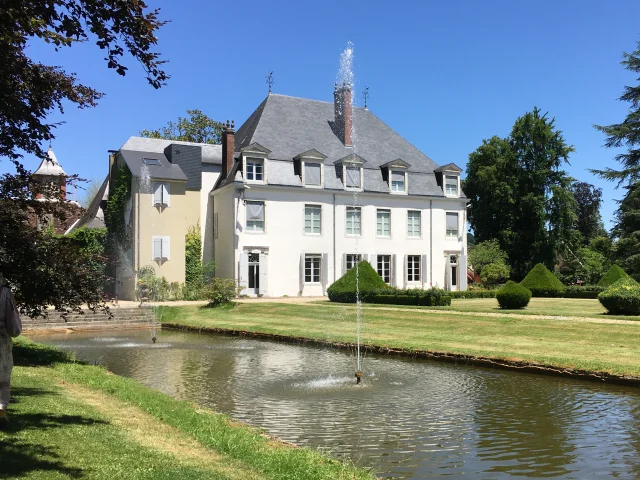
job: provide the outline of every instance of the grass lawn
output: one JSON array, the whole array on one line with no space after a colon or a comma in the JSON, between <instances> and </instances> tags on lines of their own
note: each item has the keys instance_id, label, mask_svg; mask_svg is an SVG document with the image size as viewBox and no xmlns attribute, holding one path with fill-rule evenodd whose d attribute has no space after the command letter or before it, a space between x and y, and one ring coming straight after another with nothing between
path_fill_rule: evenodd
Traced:
<instances>
[{"instance_id":1,"label":"grass lawn","mask_svg":"<svg viewBox=\"0 0 640 480\"><path fill-rule=\"evenodd\" d=\"M510 317L475 316L443 312L427 313L414 309L385 310L366 306L363 310L363 339L365 343L389 347L481 356L499 359L528 361L564 368L572 368L640 377L640 322L631 324L591 323L569 320L547 320L525 315ZM284 335L336 342L355 342L356 327L354 306L347 305L337 306L313 304L255 303L238 303L234 307L212 308L194 306L160 307L162 322L194 326L244 330L254 332Z\"/></svg>"},{"instance_id":2,"label":"grass lawn","mask_svg":"<svg viewBox=\"0 0 640 480\"><path fill-rule=\"evenodd\" d=\"M236 424L226 417L149 389L131 380L110 374L101 368L75 363L66 353L21 339L14 347L15 370L12 379L12 403L9 408L10 430L0 433L0 478L52 479L61 478L122 479L231 479L245 480L260 479L356 479L373 478L369 473L328 458L308 449L294 448L263 436L260 431Z\"/></svg>"}]
</instances>

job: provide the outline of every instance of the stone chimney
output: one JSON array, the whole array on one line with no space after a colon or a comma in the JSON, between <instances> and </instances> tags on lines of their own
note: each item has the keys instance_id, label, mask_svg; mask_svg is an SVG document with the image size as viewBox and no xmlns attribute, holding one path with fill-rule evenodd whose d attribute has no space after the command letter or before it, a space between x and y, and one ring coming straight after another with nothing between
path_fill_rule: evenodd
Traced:
<instances>
[{"instance_id":1,"label":"stone chimney","mask_svg":"<svg viewBox=\"0 0 640 480\"><path fill-rule=\"evenodd\" d=\"M226 124L223 128L222 139L222 166L221 175L224 180L227 177L234 164L235 144L235 128L234 121L227 120Z\"/></svg>"},{"instance_id":2,"label":"stone chimney","mask_svg":"<svg viewBox=\"0 0 640 480\"><path fill-rule=\"evenodd\" d=\"M342 86L335 84L334 89L334 117L335 133L343 143L346 146L352 146L352 94L351 85L347 83L343 83Z\"/></svg>"}]
</instances>

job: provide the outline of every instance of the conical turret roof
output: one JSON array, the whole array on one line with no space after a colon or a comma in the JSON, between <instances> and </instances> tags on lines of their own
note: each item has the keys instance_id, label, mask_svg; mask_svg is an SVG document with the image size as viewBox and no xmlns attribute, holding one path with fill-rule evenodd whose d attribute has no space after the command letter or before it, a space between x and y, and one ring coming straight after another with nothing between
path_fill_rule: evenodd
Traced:
<instances>
[{"instance_id":1,"label":"conical turret roof","mask_svg":"<svg viewBox=\"0 0 640 480\"><path fill-rule=\"evenodd\" d=\"M32 174L35 176L37 175L42 176L66 176L66 174L60 165L50 145L47 154L47 158L43 159L40 165L37 170Z\"/></svg>"}]
</instances>

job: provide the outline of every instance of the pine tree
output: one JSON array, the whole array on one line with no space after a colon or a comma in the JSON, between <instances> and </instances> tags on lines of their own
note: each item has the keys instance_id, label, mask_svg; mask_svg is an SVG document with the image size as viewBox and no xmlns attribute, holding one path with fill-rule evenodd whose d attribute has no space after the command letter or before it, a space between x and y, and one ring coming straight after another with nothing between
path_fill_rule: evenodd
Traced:
<instances>
[{"instance_id":1,"label":"pine tree","mask_svg":"<svg viewBox=\"0 0 640 480\"><path fill-rule=\"evenodd\" d=\"M631 103L629 111L623 122L606 126L594 126L607 135L605 146L612 148L627 147L626 152L616 155L615 160L621 164L622 168L618 170L611 168L592 171L605 179L618 182L618 186L624 186L627 192L616 213L616 222L613 231L618 238L616 256L622 267L630 274L636 278L640 278L640 77L638 77L638 84L634 86L626 86L619 100ZM640 74L640 40L632 53L624 53L622 64L629 71Z\"/></svg>"}]
</instances>

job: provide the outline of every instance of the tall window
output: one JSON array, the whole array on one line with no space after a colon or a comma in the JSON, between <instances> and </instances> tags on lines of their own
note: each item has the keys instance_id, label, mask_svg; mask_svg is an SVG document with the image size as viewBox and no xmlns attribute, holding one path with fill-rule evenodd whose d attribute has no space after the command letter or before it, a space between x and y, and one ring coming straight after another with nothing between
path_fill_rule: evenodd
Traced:
<instances>
[{"instance_id":1,"label":"tall window","mask_svg":"<svg viewBox=\"0 0 640 480\"><path fill-rule=\"evenodd\" d=\"M321 234L321 206L317 205L305 205L305 233L312 234Z\"/></svg>"},{"instance_id":2,"label":"tall window","mask_svg":"<svg viewBox=\"0 0 640 480\"><path fill-rule=\"evenodd\" d=\"M361 235L361 207L347 207L346 212L346 235Z\"/></svg>"},{"instance_id":3,"label":"tall window","mask_svg":"<svg viewBox=\"0 0 640 480\"><path fill-rule=\"evenodd\" d=\"M394 192L405 192L405 173L401 172L391 171L391 190Z\"/></svg>"},{"instance_id":4,"label":"tall window","mask_svg":"<svg viewBox=\"0 0 640 480\"><path fill-rule=\"evenodd\" d=\"M458 194L458 177L456 176L445 176L445 193L446 195L457 196Z\"/></svg>"},{"instance_id":5,"label":"tall window","mask_svg":"<svg viewBox=\"0 0 640 480\"><path fill-rule=\"evenodd\" d=\"M317 254L305 254L305 283L320 283L321 255Z\"/></svg>"},{"instance_id":6,"label":"tall window","mask_svg":"<svg viewBox=\"0 0 640 480\"><path fill-rule=\"evenodd\" d=\"M421 211L416 211L408 210L408 237L421 237Z\"/></svg>"},{"instance_id":7,"label":"tall window","mask_svg":"<svg viewBox=\"0 0 640 480\"><path fill-rule=\"evenodd\" d=\"M264 181L264 160L256 158L248 157L246 160L246 181Z\"/></svg>"},{"instance_id":8,"label":"tall window","mask_svg":"<svg viewBox=\"0 0 640 480\"><path fill-rule=\"evenodd\" d=\"M321 171L322 167L320 163L310 163L304 162L304 181L305 185L310 186L321 186Z\"/></svg>"},{"instance_id":9,"label":"tall window","mask_svg":"<svg viewBox=\"0 0 640 480\"><path fill-rule=\"evenodd\" d=\"M170 193L170 187L169 183L163 182L155 182L153 185L153 206L169 206Z\"/></svg>"},{"instance_id":10,"label":"tall window","mask_svg":"<svg viewBox=\"0 0 640 480\"><path fill-rule=\"evenodd\" d=\"M265 221L264 214L264 202L251 201L247 201L246 206L246 225L247 231L252 232L264 232Z\"/></svg>"},{"instance_id":11,"label":"tall window","mask_svg":"<svg viewBox=\"0 0 640 480\"><path fill-rule=\"evenodd\" d=\"M346 267L347 271L356 266L357 263L361 261L361 255L359 254L347 254L346 257Z\"/></svg>"},{"instance_id":12,"label":"tall window","mask_svg":"<svg viewBox=\"0 0 640 480\"><path fill-rule=\"evenodd\" d=\"M377 212L377 236L382 237L390 237L390 210L380 210L380 208Z\"/></svg>"},{"instance_id":13,"label":"tall window","mask_svg":"<svg viewBox=\"0 0 640 480\"><path fill-rule=\"evenodd\" d=\"M386 284L390 284L391 279L390 274L391 255L377 255L377 272Z\"/></svg>"},{"instance_id":14,"label":"tall window","mask_svg":"<svg viewBox=\"0 0 640 480\"><path fill-rule=\"evenodd\" d=\"M407 282L420 282L420 265L421 255L407 255Z\"/></svg>"},{"instance_id":15,"label":"tall window","mask_svg":"<svg viewBox=\"0 0 640 480\"><path fill-rule=\"evenodd\" d=\"M454 238L458 236L458 213L446 213L446 236L449 237Z\"/></svg>"},{"instance_id":16,"label":"tall window","mask_svg":"<svg viewBox=\"0 0 640 480\"><path fill-rule=\"evenodd\" d=\"M361 168L358 166L346 166L345 169L346 181L345 183L347 188L361 188Z\"/></svg>"}]
</instances>

